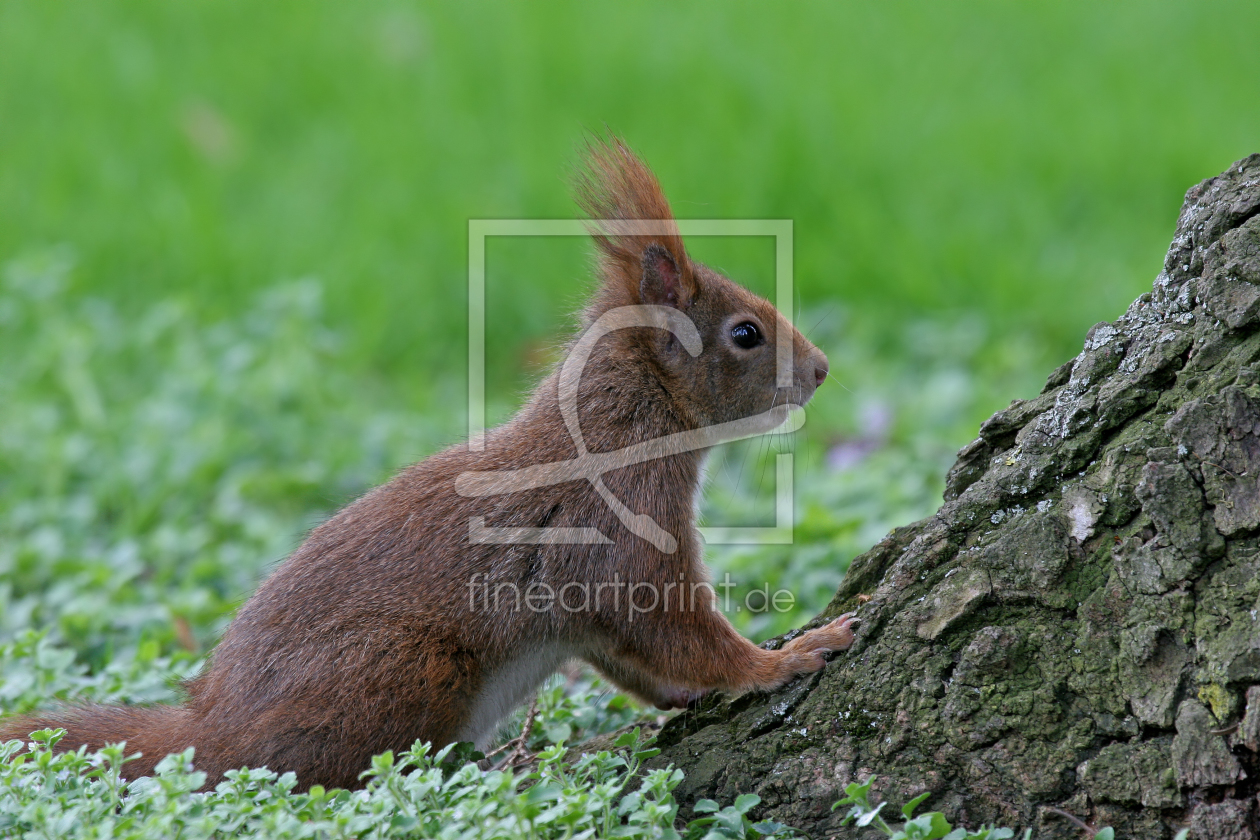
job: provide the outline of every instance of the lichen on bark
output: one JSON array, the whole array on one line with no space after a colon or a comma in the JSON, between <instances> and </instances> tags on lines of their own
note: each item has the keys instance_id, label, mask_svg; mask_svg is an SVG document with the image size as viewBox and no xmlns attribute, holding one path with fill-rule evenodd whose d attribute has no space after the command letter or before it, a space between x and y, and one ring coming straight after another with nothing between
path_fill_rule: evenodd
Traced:
<instances>
[{"instance_id":1,"label":"lichen on bark","mask_svg":"<svg viewBox=\"0 0 1260 840\"><path fill-rule=\"evenodd\" d=\"M1256 837L1260 828L1260 325L1260 154L1189 190L1163 269L1153 285L1120 319L1091 328L1079 356L1053 373L1039 397L1014 403L985 422L947 477L946 501L934 516L895 531L856 560L820 621L852 609L863 619L855 644L820 673L773 694L716 699L671 721L660 734L658 764L673 763L687 770L680 801L758 792L763 813L818 837L858 837L830 809L846 784L877 774L876 791L898 804L929 791L928 808L944 811L956 824L1030 826L1040 838L1077 838L1081 832L1052 809L1116 828L1119 836L1161 838L1189 825L1202 838Z\"/></svg>"}]
</instances>

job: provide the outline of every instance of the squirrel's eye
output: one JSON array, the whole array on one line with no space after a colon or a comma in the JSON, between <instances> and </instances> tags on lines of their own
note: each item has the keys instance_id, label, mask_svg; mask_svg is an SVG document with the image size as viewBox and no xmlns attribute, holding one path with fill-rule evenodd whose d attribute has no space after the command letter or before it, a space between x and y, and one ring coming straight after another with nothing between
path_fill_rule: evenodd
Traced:
<instances>
[{"instance_id":1,"label":"squirrel's eye","mask_svg":"<svg viewBox=\"0 0 1260 840\"><path fill-rule=\"evenodd\" d=\"M732 339L737 346L744 349L750 349L762 343L762 337L757 327L753 324L749 322L743 322L734 327L731 332Z\"/></svg>"}]
</instances>

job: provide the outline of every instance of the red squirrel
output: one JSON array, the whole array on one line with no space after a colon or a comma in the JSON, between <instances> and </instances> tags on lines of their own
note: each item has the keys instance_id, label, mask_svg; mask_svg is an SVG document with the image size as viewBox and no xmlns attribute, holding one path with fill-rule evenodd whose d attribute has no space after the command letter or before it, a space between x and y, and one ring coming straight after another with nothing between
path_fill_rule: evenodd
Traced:
<instances>
[{"instance_id":1,"label":"red squirrel","mask_svg":"<svg viewBox=\"0 0 1260 840\"><path fill-rule=\"evenodd\" d=\"M605 325L598 340L570 343L585 355L581 369L561 364L543 379L519 413L475 444L456 445L411 466L316 527L240 609L200 675L186 684L183 705L128 706L78 705L2 722L0 742L53 726L66 729L60 749L127 741L127 753L142 753L125 767L128 779L150 774L165 755L195 746L195 763L213 787L229 769L251 766L295 772L300 786L356 788L373 755L415 743L488 742L501 719L568 660L582 659L622 689L661 708L687 707L708 691L770 690L825 666L824 654L847 649L854 639L851 614L798 636L777 650L763 650L740 635L717 608L694 519L707 430L809 400L828 372L827 358L766 301L689 257L656 177L620 140L595 143L577 189L598 253L599 286L584 311L584 328ZM787 330L781 362L791 384L783 384L776 358L781 332Z\"/></svg>"}]
</instances>

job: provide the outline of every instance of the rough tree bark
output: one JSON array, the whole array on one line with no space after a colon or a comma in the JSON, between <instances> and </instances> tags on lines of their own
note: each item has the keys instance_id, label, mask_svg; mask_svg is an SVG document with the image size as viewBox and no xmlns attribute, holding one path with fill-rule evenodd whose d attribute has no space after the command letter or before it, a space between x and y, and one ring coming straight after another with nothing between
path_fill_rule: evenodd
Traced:
<instances>
[{"instance_id":1,"label":"rough tree bark","mask_svg":"<svg viewBox=\"0 0 1260 840\"><path fill-rule=\"evenodd\" d=\"M1080 838L1083 832L1050 809L1059 808L1128 838L1162 838L1187 825L1196 837L1221 840L1260 837L1260 333L1260 155L1254 155L1188 192L1162 273L1118 321L1093 326L1079 356L1052 373L1040 397L1014 403L985 422L948 475L945 502L934 516L896 531L855 560L823 619L855 608L863 621L855 645L820 674L770 695L718 699L667 724L656 764L674 763L688 771L679 796L685 803L755 791L764 801L759 811L818 837L865 837L829 810L846 783L878 774L875 790L897 805L930 790L925 808L942 810L957 824L1031 826L1038 838Z\"/></svg>"}]
</instances>

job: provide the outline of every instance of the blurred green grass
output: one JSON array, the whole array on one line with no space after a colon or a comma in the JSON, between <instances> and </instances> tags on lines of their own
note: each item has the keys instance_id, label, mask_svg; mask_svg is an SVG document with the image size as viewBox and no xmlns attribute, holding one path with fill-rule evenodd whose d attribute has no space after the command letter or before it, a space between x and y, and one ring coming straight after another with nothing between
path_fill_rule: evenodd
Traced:
<instances>
[{"instance_id":1,"label":"blurred green grass","mask_svg":"<svg viewBox=\"0 0 1260 840\"><path fill-rule=\"evenodd\" d=\"M1253 44L1260 8L1250 3L800 3L775 11L743 2L717 6L549 4L258 3L0 4L0 256L7 259L43 245L69 244L79 256L73 291L107 296L129 311L176 294L215 318L236 312L257 288L312 275L325 285L331 323L350 343L345 362L420 408L462 390L465 360L466 225L468 218L573 216L564 175L575 164L584 131L609 128L624 135L656 168L681 217L792 218L796 225L796 285L804 308L837 300L885 354L903 351L906 323L941 314L973 316L995 348L1009 335L1028 338L1039 366L1073 355L1090 323L1115 316L1155 275L1184 189L1260 146L1260 109L1251 107L1260 61ZM552 340L585 286L586 256L574 245L537 248L492 265L489 293L499 313L488 337L491 358L520 358L519 347ZM696 244L738 276L765 272L757 260ZM492 387L519 388L521 369L492 370Z\"/></svg>"}]
</instances>

